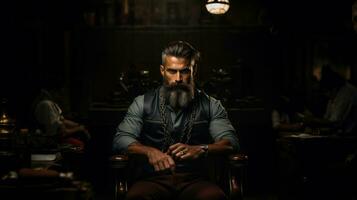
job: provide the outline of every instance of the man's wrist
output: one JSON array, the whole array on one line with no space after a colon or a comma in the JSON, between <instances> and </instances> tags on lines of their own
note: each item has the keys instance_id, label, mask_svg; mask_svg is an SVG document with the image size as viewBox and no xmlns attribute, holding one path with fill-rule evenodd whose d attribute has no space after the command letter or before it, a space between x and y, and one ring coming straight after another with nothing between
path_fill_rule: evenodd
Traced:
<instances>
[{"instance_id":1,"label":"man's wrist","mask_svg":"<svg viewBox=\"0 0 357 200\"><path fill-rule=\"evenodd\" d=\"M200 145L200 147L201 151L202 149L202 153L203 157L207 157L208 155L208 145L207 144L204 144Z\"/></svg>"}]
</instances>

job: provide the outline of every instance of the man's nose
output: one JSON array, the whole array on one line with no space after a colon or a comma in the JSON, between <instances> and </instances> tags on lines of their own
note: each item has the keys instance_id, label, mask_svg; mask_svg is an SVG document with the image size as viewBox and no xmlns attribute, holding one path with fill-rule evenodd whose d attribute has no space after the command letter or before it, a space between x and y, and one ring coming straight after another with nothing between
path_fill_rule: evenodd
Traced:
<instances>
[{"instance_id":1,"label":"man's nose","mask_svg":"<svg viewBox=\"0 0 357 200\"><path fill-rule=\"evenodd\" d=\"M175 77L175 81L178 82L182 82L182 76L180 72L177 72Z\"/></svg>"}]
</instances>

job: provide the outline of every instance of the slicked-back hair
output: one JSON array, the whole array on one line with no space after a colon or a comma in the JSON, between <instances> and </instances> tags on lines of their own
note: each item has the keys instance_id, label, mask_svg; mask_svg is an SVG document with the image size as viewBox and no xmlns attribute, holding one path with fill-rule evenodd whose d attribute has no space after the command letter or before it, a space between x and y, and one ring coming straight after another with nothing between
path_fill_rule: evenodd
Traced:
<instances>
[{"instance_id":1,"label":"slicked-back hair","mask_svg":"<svg viewBox=\"0 0 357 200\"><path fill-rule=\"evenodd\" d=\"M183 58L190 61L190 63L193 67L194 71L196 71L197 65L198 62L200 58L200 54L192 45L187 42L183 41L175 41L171 42L163 49L162 54L162 65L164 65L166 56L172 56L180 58Z\"/></svg>"}]
</instances>

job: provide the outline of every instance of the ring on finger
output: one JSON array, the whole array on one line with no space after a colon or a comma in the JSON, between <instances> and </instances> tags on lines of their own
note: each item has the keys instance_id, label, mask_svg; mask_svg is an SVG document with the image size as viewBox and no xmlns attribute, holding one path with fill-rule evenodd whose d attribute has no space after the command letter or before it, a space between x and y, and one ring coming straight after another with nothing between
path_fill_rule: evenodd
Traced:
<instances>
[{"instance_id":1,"label":"ring on finger","mask_svg":"<svg viewBox=\"0 0 357 200\"><path fill-rule=\"evenodd\" d=\"M183 150L182 150L185 155L188 151L188 149L186 148Z\"/></svg>"}]
</instances>

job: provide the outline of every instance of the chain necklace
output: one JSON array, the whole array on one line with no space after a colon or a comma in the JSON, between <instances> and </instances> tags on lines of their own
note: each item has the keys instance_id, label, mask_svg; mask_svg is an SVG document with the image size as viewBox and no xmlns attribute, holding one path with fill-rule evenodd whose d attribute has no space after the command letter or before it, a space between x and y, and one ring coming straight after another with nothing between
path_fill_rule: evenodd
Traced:
<instances>
[{"instance_id":1,"label":"chain necklace","mask_svg":"<svg viewBox=\"0 0 357 200\"><path fill-rule=\"evenodd\" d=\"M163 153L170 145L177 143L176 142L168 129L168 125L169 121L168 120L170 116L167 116L166 111L166 101L162 91L160 91L159 102L160 103L159 107L161 119L161 121L164 133L164 142L162 148ZM191 106L189 110L190 115L188 120L185 121L184 128L182 133L178 142L186 144L188 143L191 137L191 133L194 121L196 114L195 101L193 101Z\"/></svg>"}]
</instances>

